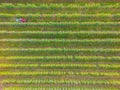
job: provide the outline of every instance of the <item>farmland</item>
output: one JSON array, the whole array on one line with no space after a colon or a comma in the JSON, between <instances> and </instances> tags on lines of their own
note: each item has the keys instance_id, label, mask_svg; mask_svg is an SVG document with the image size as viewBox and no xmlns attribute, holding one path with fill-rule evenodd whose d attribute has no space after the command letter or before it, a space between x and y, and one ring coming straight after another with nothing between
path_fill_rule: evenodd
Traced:
<instances>
[{"instance_id":1,"label":"farmland","mask_svg":"<svg viewBox=\"0 0 120 90\"><path fill-rule=\"evenodd\" d=\"M57 0L9 0L11 1L0 0L0 90L120 90L120 4L119 0ZM22 18L27 18L27 22L22 23L16 22L16 18Z\"/></svg>"}]
</instances>

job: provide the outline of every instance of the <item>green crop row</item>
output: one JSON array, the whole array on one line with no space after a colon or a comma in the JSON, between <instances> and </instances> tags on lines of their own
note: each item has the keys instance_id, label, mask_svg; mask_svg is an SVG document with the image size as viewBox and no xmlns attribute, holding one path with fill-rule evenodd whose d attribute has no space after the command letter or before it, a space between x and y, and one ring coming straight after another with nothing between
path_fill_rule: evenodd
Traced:
<instances>
[{"instance_id":1,"label":"green crop row","mask_svg":"<svg viewBox=\"0 0 120 90\"><path fill-rule=\"evenodd\" d=\"M0 8L0 13L7 14L58 14L56 13L60 14L58 13L66 14L64 13L70 14L74 13L85 14L91 14L106 13L115 14L119 14L119 8L86 8L88 9L84 8L73 9L67 8L61 9L55 10L57 9L45 9L31 8L32 9L24 8L8 8L10 9L6 8ZM56 15L53 15L53 19L54 17ZM40 18L43 17L42 15Z\"/></svg>"},{"instance_id":2,"label":"green crop row","mask_svg":"<svg viewBox=\"0 0 120 90\"><path fill-rule=\"evenodd\" d=\"M0 48L0 51L23 51L21 52L30 51L57 51L70 52L119 52L120 50L119 48L106 48L108 49L100 48Z\"/></svg>"},{"instance_id":3,"label":"green crop row","mask_svg":"<svg viewBox=\"0 0 120 90\"><path fill-rule=\"evenodd\" d=\"M19 80L15 79L8 79L4 80L1 82L6 84L6 83L10 84L10 83L14 84L12 83L17 84L97 84L102 85L100 84L105 85L110 85L108 84L116 85L120 85L120 80L96 80L98 81L92 80L74 80L70 79L72 80L67 80L63 79L59 80L45 79L30 79L32 80L27 79L23 79Z\"/></svg>"},{"instance_id":4,"label":"green crop row","mask_svg":"<svg viewBox=\"0 0 120 90\"><path fill-rule=\"evenodd\" d=\"M49 3L47 4L52 3L86 3L93 2L91 3L95 2L100 3L106 2L106 3L110 2L108 3L114 3L118 2L119 4L119 0L96 0L98 1L94 0L83 0L85 1L81 0L39 0L41 1L37 0L21 0L13 1L15 0L11 0L8 2L15 3ZM0 0L1 4L2 3L6 2L4 0Z\"/></svg>"},{"instance_id":5,"label":"green crop row","mask_svg":"<svg viewBox=\"0 0 120 90\"><path fill-rule=\"evenodd\" d=\"M95 67L103 68L112 69L116 69L114 68L119 69L120 67L120 65L114 64L97 64L99 65L93 64L43 64L39 65L42 67L46 67L50 68L52 67L59 68L57 67L64 68L68 68L66 67L71 68L75 68L73 67L80 68L85 68L83 67L88 68L97 68Z\"/></svg>"},{"instance_id":6,"label":"green crop row","mask_svg":"<svg viewBox=\"0 0 120 90\"><path fill-rule=\"evenodd\" d=\"M94 64L69 64L71 63L63 64L50 64L52 63L46 64L6 64L2 63L4 64L0 64L0 68L7 68L7 67L11 68L15 67L13 68L23 68L28 67L37 68L35 67L44 68L97 68L95 67L106 69L120 69L120 65L116 64L96 64L98 65Z\"/></svg>"},{"instance_id":7,"label":"green crop row","mask_svg":"<svg viewBox=\"0 0 120 90\"><path fill-rule=\"evenodd\" d=\"M49 55L47 56L52 55L73 55L71 54L77 55L81 55L79 56L83 55L87 56L91 55L91 56L95 55L100 56L109 56L114 55L115 56L119 56L119 51L114 52L116 51L110 52L98 52L100 51L96 52L91 52L93 51L89 52L91 51L77 52L73 51L75 52L70 51L72 52L68 51L70 52L58 51L22 51L24 52L18 51L13 51L15 52L9 51L4 51L0 53L0 56L4 55L5 56L10 56L8 55L12 56L14 55L15 56L20 56L18 55L23 56L28 56L28 57L32 55L38 56L39 55L43 55L41 56L45 55Z\"/></svg>"},{"instance_id":8,"label":"green crop row","mask_svg":"<svg viewBox=\"0 0 120 90\"><path fill-rule=\"evenodd\" d=\"M116 18L120 17L120 14L119 13L115 14L107 13L103 13L89 14L85 14L73 13L69 14L67 13L61 14L63 13L51 14L8 14L0 13L0 18L9 18L20 17L33 18L38 18L42 17L47 18L55 18L53 17L62 18L81 18L79 17L84 18L98 17L105 17L103 18L110 17L116 17Z\"/></svg>"},{"instance_id":9,"label":"green crop row","mask_svg":"<svg viewBox=\"0 0 120 90\"><path fill-rule=\"evenodd\" d=\"M26 62L34 62L32 61L37 62L61 62L59 61L65 62L69 62L67 61L72 62L120 62L120 57L118 56L106 56L108 57L104 56L80 56L70 55L72 56L68 55L70 56L3 56L5 57L1 56L0 57L1 62L3 60L9 60L9 62L17 62L15 61L19 62L23 62L21 61ZM102 66L100 67L104 67L106 66ZM108 65L107 67L109 67Z\"/></svg>"},{"instance_id":10,"label":"green crop row","mask_svg":"<svg viewBox=\"0 0 120 90\"><path fill-rule=\"evenodd\" d=\"M120 26L120 22L102 22L96 21L98 22L44 22L40 23L42 22L36 23L29 22L25 23L19 23L13 22L15 23L8 22L4 22L0 23L0 26L72 26L70 25L75 26L109 26L107 25L112 26Z\"/></svg>"},{"instance_id":11,"label":"green crop row","mask_svg":"<svg viewBox=\"0 0 120 90\"><path fill-rule=\"evenodd\" d=\"M119 26L107 25L95 25L97 26L92 25L92 21L91 24L89 26L81 25L77 25L73 26L72 24L67 26L64 26L60 25L56 26L54 25L48 26L40 25L42 26L37 26L31 25L27 26L23 23L24 24L18 23L16 23L17 26L10 25L11 22L8 23L10 24L6 23L5 25L3 24L1 25L0 23L0 31L14 31L12 30L17 31L27 31L25 30L32 31L44 31L42 32L47 31L52 31L50 30L55 31L97 31L95 32L100 31L120 31L120 26L118 25ZM103 22L106 23L108 22ZM55 23L57 22L53 22ZM57 23L58 25L58 21Z\"/></svg>"},{"instance_id":12,"label":"green crop row","mask_svg":"<svg viewBox=\"0 0 120 90\"><path fill-rule=\"evenodd\" d=\"M47 86L49 87L45 86L44 87L42 86L12 86L8 87L5 87L4 90L120 90L116 88L103 88L99 87L101 88L95 87L85 87L71 86L67 87L59 86Z\"/></svg>"},{"instance_id":13,"label":"green crop row","mask_svg":"<svg viewBox=\"0 0 120 90\"><path fill-rule=\"evenodd\" d=\"M31 3L23 4L19 4L21 3L14 5L16 4L8 3L2 3L0 6L0 8L33 8L48 9L57 9L72 8L120 8L120 4L119 3L109 4L111 3L107 4L95 3L86 3L81 5L80 3L78 4L60 4L62 3L58 4L57 3L55 4L56 3L46 4L29 4Z\"/></svg>"},{"instance_id":14,"label":"green crop row","mask_svg":"<svg viewBox=\"0 0 120 90\"><path fill-rule=\"evenodd\" d=\"M13 67L38 67L38 64L16 64L18 63L14 64L6 64L2 63L4 64L0 64L0 67L3 67L1 68L6 67L10 67L8 68Z\"/></svg>"},{"instance_id":15,"label":"green crop row","mask_svg":"<svg viewBox=\"0 0 120 90\"><path fill-rule=\"evenodd\" d=\"M1 75L6 76L10 75L15 76L24 76L22 75L27 76L29 75L30 76L47 76L45 75L49 76L47 75L52 76L59 76L63 75L61 76L66 75L72 75L87 76L113 76L111 77L116 76L120 77L120 73L118 72L75 72L69 71L71 72L67 71L69 72L61 71L57 71L59 70L55 71L42 71L38 72L34 71L30 72L31 71L21 71L23 72L19 71L20 72L16 71L18 72L6 71L1 71L0 73L0 77Z\"/></svg>"},{"instance_id":16,"label":"green crop row","mask_svg":"<svg viewBox=\"0 0 120 90\"><path fill-rule=\"evenodd\" d=\"M0 42L58 42L56 43L61 42L62 42L66 43L64 42L71 43L69 42L73 43L78 42L76 43L82 42L86 42L84 43L90 42L88 43L92 42L91 43L95 42L99 43L97 42L102 42L100 43L105 42L103 43L108 42L114 43L115 42L120 42L120 39L0 39Z\"/></svg>"},{"instance_id":17,"label":"green crop row","mask_svg":"<svg viewBox=\"0 0 120 90\"><path fill-rule=\"evenodd\" d=\"M99 48L97 47L102 48L100 47L104 48L102 47L107 48L112 48L110 47L114 48L112 47L118 48L120 45L120 39L115 38L117 39L8 39L2 38L1 40L0 38L1 47L4 47L5 45L10 48L30 48L34 47L32 48L39 47L37 48L41 47L39 48L44 47L44 48L48 47L51 47L56 48L54 47L59 48L57 47L62 48L62 47L69 48L83 48L81 47L85 48L87 47L88 49L88 47L93 48Z\"/></svg>"},{"instance_id":18,"label":"green crop row","mask_svg":"<svg viewBox=\"0 0 120 90\"><path fill-rule=\"evenodd\" d=\"M44 48L48 47L55 48L55 47L58 48L64 48L62 47L67 48L104 48L102 47L107 48L114 48L112 47L118 48L120 45L120 39L80 39L82 40L78 39L80 40L76 39L70 39L72 40L68 39L0 39L1 47L5 47L5 45L10 48L33 48L37 47L39 48L43 47Z\"/></svg>"},{"instance_id":19,"label":"green crop row","mask_svg":"<svg viewBox=\"0 0 120 90\"><path fill-rule=\"evenodd\" d=\"M23 56L28 55L26 56L35 55L35 56L42 55L72 55L70 54L79 55L103 55L108 56L112 55L119 56L120 49L118 48L114 49L116 48L111 49L107 48L109 49L96 48L98 49L94 48L87 48L89 49L85 48L87 49L81 48L82 49L77 48L73 48L69 49L65 48L1 48L0 50L2 53L0 54L6 56L10 55L19 56L17 55Z\"/></svg>"},{"instance_id":20,"label":"green crop row","mask_svg":"<svg viewBox=\"0 0 120 90\"><path fill-rule=\"evenodd\" d=\"M97 14L79 14L75 13L71 14L64 14L58 13L60 14L0 14L0 21L3 22L7 22L5 21L10 22L15 22L15 18L19 18L22 17L26 18L28 22L52 22L52 21L56 22L60 21L58 22L62 21L61 22L65 21L64 22L69 20L70 21L77 21L82 22L89 21L87 22L94 21L99 21L97 20L106 22L111 21L119 21L118 19L120 16L120 14L107 14L103 13Z\"/></svg>"},{"instance_id":21,"label":"green crop row","mask_svg":"<svg viewBox=\"0 0 120 90\"><path fill-rule=\"evenodd\" d=\"M54 34L52 35L57 34L120 34L120 31L30 31L26 30L22 31L17 31L13 30L15 31L0 31L0 34Z\"/></svg>"},{"instance_id":22,"label":"green crop row","mask_svg":"<svg viewBox=\"0 0 120 90\"><path fill-rule=\"evenodd\" d=\"M74 39L85 39L89 38L90 39L95 39L93 38L97 39L100 38L98 39L110 38L108 39L113 38L111 39L116 38L118 38L116 39L120 38L120 31L17 31L13 30L15 31L0 31L0 38L3 38L5 35L6 40L7 38L10 39L27 39L29 36L29 39L45 39L43 38L48 39L64 39L62 38L67 39L71 39L69 38Z\"/></svg>"}]
</instances>

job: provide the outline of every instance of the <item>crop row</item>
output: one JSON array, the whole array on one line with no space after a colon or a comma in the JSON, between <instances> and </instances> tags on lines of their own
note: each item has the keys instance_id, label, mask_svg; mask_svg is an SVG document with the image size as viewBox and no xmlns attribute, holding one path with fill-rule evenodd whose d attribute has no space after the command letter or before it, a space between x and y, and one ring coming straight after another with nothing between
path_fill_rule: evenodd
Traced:
<instances>
[{"instance_id":1,"label":"crop row","mask_svg":"<svg viewBox=\"0 0 120 90\"><path fill-rule=\"evenodd\" d=\"M15 31L0 31L0 34L120 34L120 31L31 31L27 30L23 31L17 31L13 30Z\"/></svg>"},{"instance_id":2,"label":"crop row","mask_svg":"<svg viewBox=\"0 0 120 90\"><path fill-rule=\"evenodd\" d=\"M24 71L20 72L22 71L17 72L7 71L1 71L0 73L0 77L1 75L6 76L10 75L15 76L24 76L22 75L27 76L29 75L30 76L47 76L45 75L49 76L47 75L52 76L59 76L63 75L61 76L66 75L72 75L87 76L113 76L111 77L116 76L120 77L120 73L118 72L76 72L70 71L66 72L64 71L60 71L56 70L58 71L38 71L40 72L32 71L33 72L28 71Z\"/></svg>"},{"instance_id":3,"label":"crop row","mask_svg":"<svg viewBox=\"0 0 120 90\"><path fill-rule=\"evenodd\" d=\"M8 22L4 22L0 23L0 26L120 26L120 22L101 22L97 21L95 22L42 22L34 23L30 22L24 23L20 23L12 22L14 23Z\"/></svg>"},{"instance_id":4,"label":"crop row","mask_svg":"<svg viewBox=\"0 0 120 90\"><path fill-rule=\"evenodd\" d=\"M72 8L76 8L74 9L79 8L120 8L120 4L118 3L110 4L109 2L108 4L102 3L91 3L79 4L81 3L77 4L79 3L75 4L56 4L58 3L54 4L56 3L46 4L28 4L30 3L24 4L19 4L21 3L14 5L16 4L8 3L2 3L0 6L0 8L33 8L48 9L57 9Z\"/></svg>"},{"instance_id":5,"label":"crop row","mask_svg":"<svg viewBox=\"0 0 120 90\"><path fill-rule=\"evenodd\" d=\"M85 1L81 0L49 0L51 1L47 0L41 0L43 1L35 0L24 0L26 1L22 0L18 0L16 1L12 0L8 2L15 3L49 3L47 4L52 3L87 3L91 2L104 3L102 2L111 3L115 3L120 1L118 0L109 0L111 1L107 0L99 0L101 1L97 0L99 1L93 0L83 0ZM2 1L4 4L5 1L4 0L0 0L2 4Z\"/></svg>"},{"instance_id":6,"label":"crop row","mask_svg":"<svg viewBox=\"0 0 120 90\"><path fill-rule=\"evenodd\" d=\"M102 42L106 43L104 42L109 42L113 43L116 42L120 42L120 39L0 39L0 42L64 42L65 44L65 42L69 43L69 42L73 43L78 42L76 43L81 42L86 42L84 43L90 42L88 43L93 42L98 42L96 43L101 42L102 44Z\"/></svg>"},{"instance_id":7,"label":"crop row","mask_svg":"<svg viewBox=\"0 0 120 90\"><path fill-rule=\"evenodd\" d=\"M2 63L4 64L0 64L0 67L3 67L1 68L6 67L10 67L8 68L13 67L38 67L38 64L16 64L18 63L12 64L6 64Z\"/></svg>"},{"instance_id":8,"label":"crop row","mask_svg":"<svg viewBox=\"0 0 120 90\"><path fill-rule=\"evenodd\" d=\"M48 47L59 48L57 47L61 48L63 47L68 48L72 48L70 47L75 48L98 48L98 47L101 48L110 48L114 46L116 48L118 48L120 45L120 39L115 38L117 39L16 39L2 38L1 40L0 38L1 46L2 47L6 46L5 45L9 48L33 48L37 47L39 48L44 47L44 48Z\"/></svg>"},{"instance_id":9,"label":"crop row","mask_svg":"<svg viewBox=\"0 0 120 90\"><path fill-rule=\"evenodd\" d=\"M49 14L3 14L5 13L2 14L1 12L0 17L1 18L8 18L21 17L32 18L30 19L35 18L40 18L40 17L44 18L42 17L47 18L54 18L52 17L61 18L81 18L79 17L83 18L87 18L98 17L104 17L105 18L110 17L119 18L120 16L120 14L119 13L115 14L107 13L103 13L89 14L85 14L73 13L69 14L67 13L61 14L63 13Z\"/></svg>"},{"instance_id":10,"label":"crop row","mask_svg":"<svg viewBox=\"0 0 120 90\"><path fill-rule=\"evenodd\" d=\"M60 51L62 52L57 51L49 52L51 51L41 52L30 51L28 52L19 52L21 51L17 52L19 51L9 52L11 51L7 52L9 51L3 51L5 52L1 52L0 55L0 56L4 55L5 56L20 56L18 55L23 56L28 56L28 57L32 55L36 56L43 55L41 56L48 55L46 56L55 55L70 55L75 54L73 55L78 55L83 56L81 55L90 56L94 56L92 55L101 56L111 56L111 55L115 56L119 56L120 55L119 52L96 52L98 53L94 52L64 52ZM73 60L74 60L74 59L73 58Z\"/></svg>"},{"instance_id":11,"label":"crop row","mask_svg":"<svg viewBox=\"0 0 120 90\"><path fill-rule=\"evenodd\" d=\"M59 13L57 14L62 13L63 14L68 13L66 14L78 13L79 11L79 14L91 14L106 13L115 14L119 14L119 8L86 8L88 9L84 8L72 9L67 8L69 9L66 8L62 9L55 10L57 9L46 9L32 8L31 9L25 8L10 8L12 9L8 8L10 9L6 8L0 8L1 13L0 11L0 13L5 14L55 14Z\"/></svg>"},{"instance_id":12,"label":"crop row","mask_svg":"<svg viewBox=\"0 0 120 90\"><path fill-rule=\"evenodd\" d=\"M27 19L27 21L32 22L54 22L52 21L56 22L60 21L58 22L73 21L86 22L86 21L90 22L91 21L99 21L97 20L106 22L113 21L119 21L120 14L108 14L104 13L96 14L79 14L75 13L71 14L64 14L58 13L60 14L0 14L0 21L3 22L7 22L5 21L10 22L15 22L15 19L13 18L18 18L23 17Z\"/></svg>"},{"instance_id":13,"label":"crop row","mask_svg":"<svg viewBox=\"0 0 120 90\"><path fill-rule=\"evenodd\" d=\"M97 39L100 38L98 39L110 38L108 39L113 38L111 39L116 38L120 38L120 31L17 31L13 30L15 31L0 31L0 38L3 38L5 35L6 40L7 38L10 39L28 39L29 36L29 39L53 39L51 38L56 39L54 38L59 39L69 39L67 38L72 39L85 39L89 38L90 39L95 39L93 38Z\"/></svg>"},{"instance_id":14,"label":"crop row","mask_svg":"<svg viewBox=\"0 0 120 90\"><path fill-rule=\"evenodd\" d=\"M70 79L72 80L69 80L65 79L67 80L63 79L59 80L45 79L30 79L32 80L27 79L23 79L19 80L15 79L6 79L1 82L6 84L7 82L9 84L10 83L14 84L12 83L19 84L97 84L101 85L99 84L106 85L110 85L108 84L116 85L120 85L120 80L96 80L98 81L94 80L74 80Z\"/></svg>"},{"instance_id":15,"label":"crop row","mask_svg":"<svg viewBox=\"0 0 120 90\"><path fill-rule=\"evenodd\" d=\"M71 59L74 57L72 56L28 56L30 57L26 56L7 56L9 57L0 56L0 59ZM75 58L80 59L120 59L120 57L118 56L104 57L106 56L75 56Z\"/></svg>"},{"instance_id":16,"label":"crop row","mask_svg":"<svg viewBox=\"0 0 120 90\"><path fill-rule=\"evenodd\" d=\"M79 68L80 67L90 68L94 68L98 67L101 68L118 68L119 70L120 66L120 65L114 64L96 64L98 65L94 64L42 64L39 66L44 67L49 67L47 68L53 67L57 67L55 68L59 67L64 68L69 67L74 68L75 67Z\"/></svg>"},{"instance_id":17,"label":"crop row","mask_svg":"<svg viewBox=\"0 0 120 90\"><path fill-rule=\"evenodd\" d=\"M5 56L0 56L0 60L2 61L3 60L8 60L12 61L12 60L16 62L17 60L17 62L21 61L28 62L37 62L35 61L42 62L53 62L51 61L58 62L60 61L65 62L71 61L78 62L76 61L83 62L104 62L102 61L106 62L110 62L108 61L112 62L116 62L116 61L120 62L120 57L118 56L106 56L108 57L102 56L78 56L72 55L74 56L9 56L3 57Z\"/></svg>"},{"instance_id":18,"label":"crop row","mask_svg":"<svg viewBox=\"0 0 120 90\"><path fill-rule=\"evenodd\" d=\"M106 49L102 48L0 48L0 51L23 51L21 52L30 51L57 51L70 52L119 52L120 50L119 48L110 48Z\"/></svg>"},{"instance_id":19,"label":"crop row","mask_svg":"<svg viewBox=\"0 0 120 90\"><path fill-rule=\"evenodd\" d=\"M111 49L106 49L98 48L100 49L92 48L85 49L83 48L84 49L80 48L82 49L76 48L70 48L72 49L68 48L1 48L0 51L2 52L1 55L7 56L9 55L14 56L12 55L16 56L20 55L23 56L28 55L26 56L35 55L35 56L42 55L72 55L70 54L79 55L87 55L85 56L92 55L101 55L108 56L112 55L119 56L120 49L119 48L117 49L118 48L114 49L115 48Z\"/></svg>"},{"instance_id":20,"label":"crop row","mask_svg":"<svg viewBox=\"0 0 120 90\"><path fill-rule=\"evenodd\" d=\"M17 23L16 24L17 26L14 25L15 23L11 25L10 26L10 21L8 25L7 22L6 24L2 24L2 26L0 23L0 31L14 31L12 30L17 31L26 31L24 30L33 31L44 31L42 32L47 31L52 31L50 30L55 31L97 31L95 32L100 31L111 31L109 30L114 31L120 31L120 26L106 25L91 25L87 26L83 25L75 25L73 26L72 24L67 26L63 25L65 26L61 25L55 26L56 25L44 26L45 25L37 26L32 25L26 26L25 24ZM106 23L108 22L103 22ZM2 22L4 23L6 22L4 22Z\"/></svg>"},{"instance_id":21,"label":"crop row","mask_svg":"<svg viewBox=\"0 0 120 90\"><path fill-rule=\"evenodd\" d=\"M44 86L13 86L9 87L5 87L4 90L119 90L119 88L103 88L99 87L101 88L96 87L92 88L94 87L90 88L92 87L87 88L89 87L80 87L74 86L70 87L56 86L52 86L54 87L50 86L46 87L47 86L42 87Z\"/></svg>"},{"instance_id":22,"label":"crop row","mask_svg":"<svg viewBox=\"0 0 120 90\"><path fill-rule=\"evenodd\" d=\"M116 64L96 64L98 65L94 64L68 64L70 63L66 64L50 64L52 63L48 64L16 64L18 63L12 64L6 64L2 63L4 64L0 64L0 67L3 68L7 68L7 67L11 68L15 67L13 68L18 68L22 67L20 68L29 67L36 68L34 67L45 68L96 68L99 67L97 68L110 69L120 69L120 65Z\"/></svg>"}]
</instances>

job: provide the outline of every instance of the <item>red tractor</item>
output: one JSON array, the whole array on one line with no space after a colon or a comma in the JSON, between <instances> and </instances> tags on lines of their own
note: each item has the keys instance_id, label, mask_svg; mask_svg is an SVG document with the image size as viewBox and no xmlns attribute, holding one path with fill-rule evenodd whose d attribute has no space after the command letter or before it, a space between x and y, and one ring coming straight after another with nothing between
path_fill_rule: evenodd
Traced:
<instances>
[{"instance_id":1,"label":"red tractor","mask_svg":"<svg viewBox=\"0 0 120 90\"><path fill-rule=\"evenodd\" d=\"M27 22L28 21L24 18L20 18L20 22L25 23L23 22Z\"/></svg>"}]
</instances>

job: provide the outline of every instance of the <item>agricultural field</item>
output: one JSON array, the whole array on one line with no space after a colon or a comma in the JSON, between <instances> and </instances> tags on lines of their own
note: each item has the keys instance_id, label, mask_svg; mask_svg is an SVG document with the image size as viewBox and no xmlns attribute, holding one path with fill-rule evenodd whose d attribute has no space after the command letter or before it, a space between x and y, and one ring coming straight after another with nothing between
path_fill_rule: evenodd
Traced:
<instances>
[{"instance_id":1,"label":"agricultural field","mask_svg":"<svg viewBox=\"0 0 120 90\"><path fill-rule=\"evenodd\" d=\"M0 90L120 90L120 0L15 0L0 0ZM22 23L16 22L16 18L22 18L27 18L27 22Z\"/></svg>"}]
</instances>

